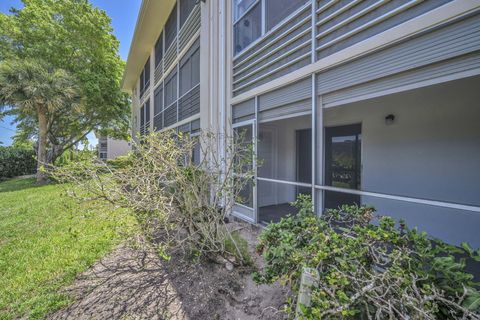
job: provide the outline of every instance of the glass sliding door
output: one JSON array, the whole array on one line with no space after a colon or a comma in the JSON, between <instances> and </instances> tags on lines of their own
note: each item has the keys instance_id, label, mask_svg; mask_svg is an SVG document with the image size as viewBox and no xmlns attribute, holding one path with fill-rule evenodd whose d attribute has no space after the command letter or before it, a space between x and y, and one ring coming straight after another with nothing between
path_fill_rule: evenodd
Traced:
<instances>
[{"instance_id":1,"label":"glass sliding door","mask_svg":"<svg viewBox=\"0 0 480 320\"><path fill-rule=\"evenodd\" d=\"M347 189L360 190L361 182L361 124L350 125L325 128L325 184L328 186ZM354 194L326 191L325 194L325 209L337 208L343 205L360 204L360 196Z\"/></svg>"}]
</instances>

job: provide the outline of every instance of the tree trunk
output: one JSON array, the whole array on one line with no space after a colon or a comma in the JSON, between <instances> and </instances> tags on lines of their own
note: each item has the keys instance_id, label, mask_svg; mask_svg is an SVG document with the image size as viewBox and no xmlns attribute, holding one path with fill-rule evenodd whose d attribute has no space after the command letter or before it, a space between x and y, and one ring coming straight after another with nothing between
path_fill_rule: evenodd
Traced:
<instances>
[{"instance_id":1,"label":"tree trunk","mask_svg":"<svg viewBox=\"0 0 480 320\"><path fill-rule=\"evenodd\" d=\"M47 118L45 112L39 107L37 109L39 125L38 138L37 162L37 172L36 176L38 184L43 184L47 182L47 173L40 169L47 163L46 145L47 143Z\"/></svg>"}]
</instances>

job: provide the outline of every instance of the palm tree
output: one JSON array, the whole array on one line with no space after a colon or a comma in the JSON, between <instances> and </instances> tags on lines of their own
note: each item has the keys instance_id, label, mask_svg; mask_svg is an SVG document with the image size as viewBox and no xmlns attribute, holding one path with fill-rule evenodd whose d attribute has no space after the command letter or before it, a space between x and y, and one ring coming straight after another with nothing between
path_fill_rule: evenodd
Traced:
<instances>
[{"instance_id":1,"label":"palm tree","mask_svg":"<svg viewBox=\"0 0 480 320\"><path fill-rule=\"evenodd\" d=\"M0 109L8 107L15 109L15 113L21 115L35 118L38 123L37 173L37 183L45 183L47 179L45 172L40 168L47 163L47 140L48 126L56 111L67 105L74 107L80 104L80 91L77 86L73 77L64 70L53 68L42 61L38 60L8 60L0 62Z\"/></svg>"}]
</instances>

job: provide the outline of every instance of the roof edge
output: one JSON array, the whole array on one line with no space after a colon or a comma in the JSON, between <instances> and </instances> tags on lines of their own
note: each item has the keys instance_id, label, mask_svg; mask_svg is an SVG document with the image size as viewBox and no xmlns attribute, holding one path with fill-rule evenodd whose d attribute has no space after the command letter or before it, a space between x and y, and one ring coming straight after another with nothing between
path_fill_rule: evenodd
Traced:
<instances>
[{"instance_id":1,"label":"roof edge","mask_svg":"<svg viewBox=\"0 0 480 320\"><path fill-rule=\"evenodd\" d=\"M157 39L160 34L167 19L177 0L143 0L139 11L134 33L130 47L129 52L122 79L121 88L123 92L131 93L144 66L145 61L147 60L154 45Z\"/></svg>"}]
</instances>

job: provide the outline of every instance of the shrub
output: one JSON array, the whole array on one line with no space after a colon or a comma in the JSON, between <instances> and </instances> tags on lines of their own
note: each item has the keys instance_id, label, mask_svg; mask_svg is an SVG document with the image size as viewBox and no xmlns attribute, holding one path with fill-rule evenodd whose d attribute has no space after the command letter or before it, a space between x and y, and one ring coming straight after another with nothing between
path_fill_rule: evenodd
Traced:
<instances>
[{"instance_id":1,"label":"shrub","mask_svg":"<svg viewBox=\"0 0 480 320\"><path fill-rule=\"evenodd\" d=\"M130 155L119 156L113 159L111 159L107 160L107 164L113 169L124 169L133 164L133 156L132 154L128 154Z\"/></svg>"},{"instance_id":2,"label":"shrub","mask_svg":"<svg viewBox=\"0 0 480 320\"><path fill-rule=\"evenodd\" d=\"M303 267L317 268L320 278L318 286L312 289L311 303L310 307L302 306L303 318L308 319L479 319L480 295L473 280L473 275L465 272L465 256L480 262L480 250L474 251L466 243L459 248L448 245L438 240L429 239L426 234L402 227L397 229L391 217L380 217L378 225L370 224L375 209L366 207L344 206L339 210L329 210L320 218L313 214L311 200L302 196L295 204L301 208L300 214L282 219L279 223L270 224L260 236L258 250L263 253L266 263L262 271L253 276L258 283L271 283L279 279L287 280L298 293L299 281Z\"/></svg>"},{"instance_id":3,"label":"shrub","mask_svg":"<svg viewBox=\"0 0 480 320\"><path fill-rule=\"evenodd\" d=\"M32 174L36 173L36 169L35 150L29 148L15 147L0 147L0 180L16 176Z\"/></svg>"},{"instance_id":4,"label":"shrub","mask_svg":"<svg viewBox=\"0 0 480 320\"><path fill-rule=\"evenodd\" d=\"M69 149L71 150L66 150L62 155L55 160L55 166L66 166L76 162L88 162L92 160L96 155L97 152L92 150L81 150Z\"/></svg>"},{"instance_id":5,"label":"shrub","mask_svg":"<svg viewBox=\"0 0 480 320\"><path fill-rule=\"evenodd\" d=\"M253 170L244 170L246 161L251 162L253 149L249 146L228 144L228 154L234 155L235 161L230 161L214 156L219 137L215 134L205 133L194 139L186 135L172 131L150 134L142 143L135 146L135 151L126 158L115 162L104 162L93 159L89 162L75 163L70 166L55 169L53 175L58 181L71 182L76 186L69 193L78 199L88 201L99 201L128 209L134 214L151 242L158 245L157 252L164 257L176 250L190 252L217 261L224 261L220 257L241 264L249 261L245 254L244 245L230 229L225 219L234 203L228 199L234 199L253 175ZM192 163L192 151L198 142L201 147L201 162ZM235 174L242 170L242 179L237 179Z\"/></svg>"}]
</instances>

